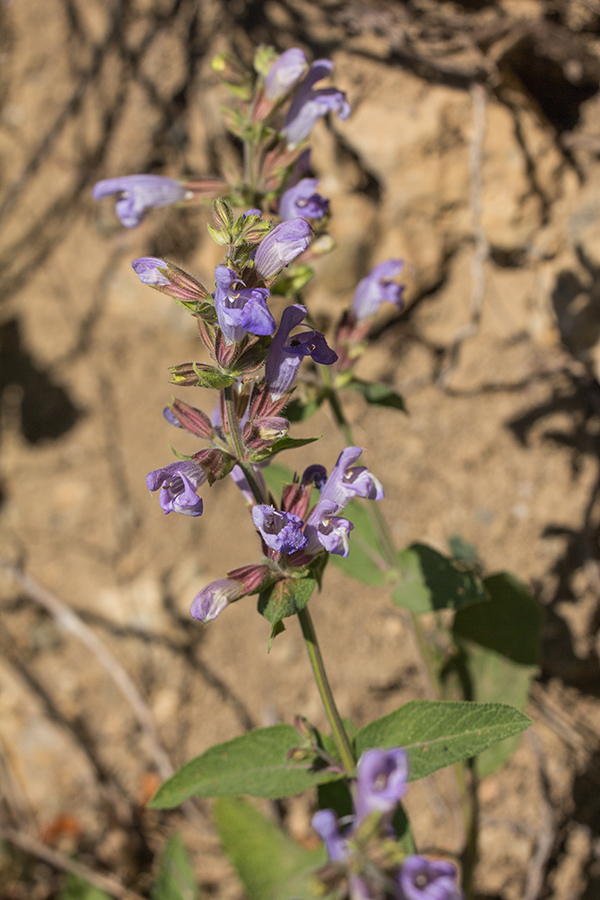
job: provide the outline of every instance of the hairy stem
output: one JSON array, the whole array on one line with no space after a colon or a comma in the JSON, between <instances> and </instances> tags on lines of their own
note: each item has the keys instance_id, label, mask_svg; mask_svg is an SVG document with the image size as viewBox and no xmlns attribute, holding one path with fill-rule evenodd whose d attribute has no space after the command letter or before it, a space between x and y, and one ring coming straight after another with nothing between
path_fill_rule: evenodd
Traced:
<instances>
[{"instance_id":1,"label":"hairy stem","mask_svg":"<svg viewBox=\"0 0 600 900\"><path fill-rule=\"evenodd\" d=\"M355 761L348 737L336 705L326 673L317 638L316 632L308 608L304 608L298 615L309 658L322 702L332 730L332 734L341 760L348 775L352 774L355 768Z\"/></svg>"}]
</instances>

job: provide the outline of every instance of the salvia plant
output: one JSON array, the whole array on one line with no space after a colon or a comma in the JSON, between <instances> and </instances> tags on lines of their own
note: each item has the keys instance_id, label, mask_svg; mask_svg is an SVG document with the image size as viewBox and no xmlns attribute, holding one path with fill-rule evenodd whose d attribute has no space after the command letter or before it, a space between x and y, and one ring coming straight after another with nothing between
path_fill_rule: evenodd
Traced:
<instances>
[{"instance_id":1,"label":"salvia plant","mask_svg":"<svg viewBox=\"0 0 600 900\"><path fill-rule=\"evenodd\" d=\"M351 112L345 93L328 84L333 63L322 59L309 64L303 51L294 47L279 55L272 48L260 47L250 72L225 53L212 64L235 99L223 115L239 147L240 169L209 180L182 180L154 174L127 175L98 182L92 192L96 199L115 194L117 215L125 227L136 227L152 207L212 202L211 238L224 250L209 287L168 260L143 256L131 264L140 281L169 296L194 318L206 353L204 359L172 366L172 383L181 389L199 388L198 400L176 399L163 412L168 423L197 437L198 451L163 463L145 478L165 514L203 515L202 493L215 482L230 477L248 509L247 525L256 535L256 557L201 588L191 602L191 615L202 624L224 616L211 627L227 627L228 607L250 594L258 596L258 611L271 624L271 643L284 629L284 620L297 616L331 732L322 733L303 717L246 733L191 760L160 787L150 806L169 809L195 796L230 798L240 795L282 799L318 787L312 827L325 846L319 855L295 845L279 866L284 837L273 833L278 827L245 801L222 799L214 811L221 837L252 898L318 897L417 900L454 900L470 892L471 871L476 857L476 814L467 814L467 848L460 861L420 854L401 804L409 782L452 764L462 764L457 779L468 810L476 771L471 759L494 743L520 733L530 722L516 707L498 703L498 683L507 685L507 699L522 708L535 667L540 624L538 608L519 581L504 572L484 578L474 550L455 537L448 556L420 543L397 551L378 507L385 487L362 461L363 448L355 445L340 397L345 390L358 391L367 403L404 411L403 399L386 385L366 383L355 374L356 363L368 345L371 324L383 303L403 308L402 260L390 259L377 264L358 284L351 302L329 337L314 328L300 292L312 275L311 260L333 248L327 230L331 207L312 174L308 140L318 120L329 115L345 120ZM417 616L445 609L455 610L454 622L438 648L423 648L440 700L411 702L358 729L338 713L308 605L312 594L323 587L328 562L338 563L352 577L390 592L393 602ZM329 470L317 460L297 475L271 460L314 439L293 438L290 425L326 404L340 433L340 453ZM503 741L503 750L483 766L484 773L501 764L514 745ZM287 304L276 321L274 295Z\"/></svg>"}]
</instances>

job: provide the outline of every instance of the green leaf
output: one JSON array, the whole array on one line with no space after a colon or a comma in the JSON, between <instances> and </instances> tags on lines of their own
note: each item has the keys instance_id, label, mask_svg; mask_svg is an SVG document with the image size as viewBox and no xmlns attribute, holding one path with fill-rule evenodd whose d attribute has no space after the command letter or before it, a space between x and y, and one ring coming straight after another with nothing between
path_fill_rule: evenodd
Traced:
<instances>
[{"instance_id":1,"label":"green leaf","mask_svg":"<svg viewBox=\"0 0 600 900\"><path fill-rule=\"evenodd\" d=\"M382 552L380 548L374 524L365 505L353 499L345 508L344 517L349 519L353 523L354 528L350 535L350 550L347 558L331 555L330 560L347 575L363 583L376 586L388 583L391 577Z\"/></svg>"},{"instance_id":2,"label":"green leaf","mask_svg":"<svg viewBox=\"0 0 600 900\"><path fill-rule=\"evenodd\" d=\"M281 497L282 491L284 485L293 483L294 474L292 470L285 466L278 463L269 463L260 470L268 489L275 499L279 501Z\"/></svg>"},{"instance_id":3,"label":"green leaf","mask_svg":"<svg viewBox=\"0 0 600 900\"><path fill-rule=\"evenodd\" d=\"M458 610L467 605L484 601L488 599L486 591L479 578L471 571L461 568L449 559L430 547L420 543L416 543L397 554L402 581L393 590L393 602L418 614L446 608Z\"/></svg>"},{"instance_id":4,"label":"green leaf","mask_svg":"<svg viewBox=\"0 0 600 900\"><path fill-rule=\"evenodd\" d=\"M305 607L316 586L316 580L309 577L300 579L290 578L279 581L259 594L258 603L258 611L274 626L284 618L294 615Z\"/></svg>"},{"instance_id":5,"label":"green leaf","mask_svg":"<svg viewBox=\"0 0 600 900\"><path fill-rule=\"evenodd\" d=\"M63 888L59 895L59 900L111 900L110 896L95 886L74 875L69 875Z\"/></svg>"},{"instance_id":6,"label":"green leaf","mask_svg":"<svg viewBox=\"0 0 600 900\"><path fill-rule=\"evenodd\" d=\"M371 406L372 405L396 409L406 413L407 412L403 398L387 385L379 383L372 383L353 377L345 386L359 392Z\"/></svg>"},{"instance_id":7,"label":"green leaf","mask_svg":"<svg viewBox=\"0 0 600 900\"><path fill-rule=\"evenodd\" d=\"M532 681L537 673L541 652L541 635L543 623L543 610L524 585L507 572L485 578L484 584L492 602L470 606L455 615L453 630L455 639L463 652L473 699L488 702L503 701L523 711L526 706ZM513 753L519 741L518 735L494 745L477 759L477 770L482 777L499 769Z\"/></svg>"},{"instance_id":8,"label":"green leaf","mask_svg":"<svg viewBox=\"0 0 600 900\"><path fill-rule=\"evenodd\" d=\"M505 705L469 702L411 701L390 714L360 729L355 740L357 755L372 747L405 747L409 757L409 780L416 780L454 763L477 755L493 743L520 732L531 724L531 720L516 709Z\"/></svg>"},{"instance_id":9,"label":"green leaf","mask_svg":"<svg viewBox=\"0 0 600 900\"><path fill-rule=\"evenodd\" d=\"M304 399L295 396L285 407L285 416L291 422L298 422L306 420L312 416L320 407L325 397L323 392L314 393L312 392Z\"/></svg>"},{"instance_id":10,"label":"green leaf","mask_svg":"<svg viewBox=\"0 0 600 900\"><path fill-rule=\"evenodd\" d=\"M292 897L302 900L310 900L315 897L309 886L309 878L312 871L327 861L324 846L312 851L304 849L284 833L276 824L248 802L240 799L222 798L215 805L214 813L218 832L224 849L236 869L244 887L247 900L287 900Z\"/></svg>"},{"instance_id":11,"label":"green leaf","mask_svg":"<svg viewBox=\"0 0 600 900\"><path fill-rule=\"evenodd\" d=\"M539 665L543 610L524 585L510 573L498 573L485 579L483 583L491 602L477 605L461 610L456 614L453 627L454 635L470 639L517 663L529 666Z\"/></svg>"},{"instance_id":12,"label":"green leaf","mask_svg":"<svg viewBox=\"0 0 600 900\"><path fill-rule=\"evenodd\" d=\"M265 451L255 452L252 456L253 462L260 462L273 457L277 454L284 450L289 450L298 448L314 442L320 439L323 435L319 435L311 438L293 438L286 436L276 439Z\"/></svg>"},{"instance_id":13,"label":"green leaf","mask_svg":"<svg viewBox=\"0 0 600 900\"><path fill-rule=\"evenodd\" d=\"M292 726L280 724L273 726L254 730L231 740L214 746L186 764L161 786L149 806L156 809L173 808L193 796L211 797L246 794L273 799L286 797L301 792L319 784L338 779L340 775L318 767L317 760L306 760L301 763L289 761L286 756L290 750L299 746L302 742L299 734Z\"/></svg>"},{"instance_id":14,"label":"green leaf","mask_svg":"<svg viewBox=\"0 0 600 900\"><path fill-rule=\"evenodd\" d=\"M193 369L198 379L197 386L206 388L220 390L233 384L237 376L223 372L218 368L202 364L194 363Z\"/></svg>"},{"instance_id":15,"label":"green leaf","mask_svg":"<svg viewBox=\"0 0 600 900\"><path fill-rule=\"evenodd\" d=\"M170 839L163 852L156 881L151 893L153 900L196 900L199 896L199 889L195 877L191 860L179 836L175 833Z\"/></svg>"}]
</instances>

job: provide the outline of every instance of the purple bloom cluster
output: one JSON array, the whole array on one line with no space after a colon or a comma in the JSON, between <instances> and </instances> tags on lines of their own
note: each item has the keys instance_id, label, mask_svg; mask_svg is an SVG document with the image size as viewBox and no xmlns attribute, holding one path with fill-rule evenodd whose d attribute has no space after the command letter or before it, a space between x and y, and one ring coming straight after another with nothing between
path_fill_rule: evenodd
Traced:
<instances>
[{"instance_id":1,"label":"purple bloom cluster","mask_svg":"<svg viewBox=\"0 0 600 900\"><path fill-rule=\"evenodd\" d=\"M330 553L347 557L349 552L349 535L354 526L348 519L337 515L351 499L358 496L373 499L383 499L383 489L377 478L365 467L351 467L362 453L362 447L349 447L342 452L329 478L323 480L325 473L322 467L311 466L304 474L303 484L307 485L317 477L322 484L321 497L305 522L293 513L277 511L272 507L259 505L253 509L254 522L267 546L282 553L290 554L302 549L304 558L314 556L325 550Z\"/></svg>"},{"instance_id":2,"label":"purple bloom cluster","mask_svg":"<svg viewBox=\"0 0 600 900\"><path fill-rule=\"evenodd\" d=\"M312 818L312 826L324 842L330 861L349 866L350 896L367 900L373 895L369 887L369 873L356 872L358 856L353 860L355 849L364 838L360 828L367 818L377 820L382 834L394 837L391 821L398 804L406 792L408 772L406 751L400 748L388 750L374 748L365 752L358 761L355 792L354 815L349 828L342 834L335 812L330 809L319 810ZM388 888L386 895L399 900L461 900L462 896L457 884L457 869L447 860L433 860L417 855L410 855L387 876Z\"/></svg>"}]
</instances>

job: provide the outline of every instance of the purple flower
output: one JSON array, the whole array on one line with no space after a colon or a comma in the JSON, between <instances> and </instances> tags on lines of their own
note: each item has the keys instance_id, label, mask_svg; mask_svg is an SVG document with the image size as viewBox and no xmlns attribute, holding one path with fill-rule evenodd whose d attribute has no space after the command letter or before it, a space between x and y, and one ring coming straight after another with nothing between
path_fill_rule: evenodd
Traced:
<instances>
[{"instance_id":1,"label":"purple flower","mask_svg":"<svg viewBox=\"0 0 600 900\"><path fill-rule=\"evenodd\" d=\"M281 197L279 208L280 215L283 221L291 220L298 217L306 219L321 219L329 210L329 200L319 195L316 189L318 185L318 179L312 178L303 178L295 185L286 190Z\"/></svg>"},{"instance_id":2,"label":"purple flower","mask_svg":"<svg viewBox=\"0 0 600 900\"><path fill-rule=\"evenodd\" d=\"M406 791L408 771L407 754L403 749L382 750L377 748L368 750L360 758L357 771L356 802L356 813L359 822L375 810L385 816L393 813L399 801Z\"/></svg>"},{"instance_id":3,"label":"purple flower","mask_svg":"<svg viewBox=\"0 0 600 900\"><path fill-rule=\"evenodd\" d=\"M206 472L194 459L175 462L163 468L150 472L145 479L150 492L154 492L160 488L159 502L166 515L172 511L191 516L201 516L203 509L203 500L196 495L196 490L206 479Z\"/></svg>"},{"instance_id":4,"label":"purple flower","mask_svg":"<svg viewBox=\"0 0 600 900\"><path fill-rule=\"evenodd\" d=\"M177 180L163 176L148 174L141 174L114 178L100 181L93 187L92 194L96 200L112 194L118 194L115 207L117 215L125 227L132 228L140 224L144 217L145 211L150 208L169 205L186 199L187 189L183 183Z\"/></svg>"},{"instance_id":5,"label":"purple flower","mask_svg":"<svg viewBox=\"0 0 600 900\"><path fill-rule=\"evenodd\" d=\"M198 593L192 602L190 612L193 617L203 622L214 620L224 608L244 595L244 585L237 581L227 578L222 578L210 583Z\"/></svg>"},{"instance_id":6,"label":"purple flower","mask_svg":"<svg viewBox=\"0 0 600 900\"><path fill-rule=\"evenodd\" d=\"M276 101L285 96L300 79L306 70L307 62L304 52L298 48L291 48L281 54L271 66L265 77L265 94L270 101Z\"/></svg>"},{"instance_id":7,"label":"purple flower","mask_svg":"<svg viewBox=\"0 0 600 900\"><path fill-rule=\"evenodd\" d=\"M276 551L287 554L291 554L298 550L302 550L307 544L307 539L303 533L302 528L304 524L302 519L294 514L277 510L272 506L264 504L253 506L252 513L253 520L267 546Z\"/></svg>"},{"instance_id":8,"label":"purple flower","mask_svg":"<svg viewBox=\"0 0 600 900\"><path fill-rule=\"evenodd\" d=\"M355 526L348 519L335 515L338 510L337 504L327 500L320 500L308 520L305 530L308 540L305 550L309 553L317 554L323 547L327 552L345 557L349 555L349 535Z\"/></svg>"},{"instance_id":9,"label":"purple flower","mask_svg":"<svg viewBox=\"0 0 600 900\"><path fill-rule=\"evenodd\" d=\"M349 501L358 496L374 500L380 500L384 497L383 487L377 478L364 466L353 467L352 463L356 461L362 453L362 447L346 447L340 455L332 472L324 486L321 493L321 502L325 500L333 500L337 505L339 510L345 507Z\"/></svg>"},{"instance_id":10,"label":"purple flower","mask_svg":"<svg viewBox=\"0 0 600 900\"><path fill-rule=\"evenodd\" d=\"M185 271L162 259L153 257L136 258L132 263L132 267L138 276L141 282L150 286L172 297L185 303L199 303L205 301L208 296L208 292L203 285Z\"/></svg>"},{"instance_id":11,"label":"purple flower","mask_svg":"<svg viewBox=\"0 0 600 900\"><path fill-rule=\"evenodd\" d=\"M390 259L374 267L368 275L360 281L355 291L352 302L352 308L357 320L361 321L375 314L382 303L387 302L395 304L400 310L403 305L403 296L405 287L392 280L400 274L403 267L403 261L398 259Z\"/></svg>"},{"instance_id":12,"label":"purple flower","mask_svg":"<svg viewBox=\"0 0 600 900\"><path fill-rule=\"evenodd\" d=\"M279 398L288 391L294 381L301 362L304 357L309 356L318 364L332 365L337 359L337 355L328 345L323 335L311 329L294 335L290 339L290 332L304 321L307 309L299 303L286 308L282 314L279 328L271 343L265 366L265 379L269 385L270 396L274 399Z\"/></svg>"},{"instance_id":13,"label":"purple flower","mask_svg":"<svg viewBox=\"0 0 600 900\"><path fill-rule=\"evenodd\" d=\"M318 834L325 844L328 856L331 861L338 861L346 859L348 855L348 851L344 837L340 833L337 819L333 810L329 809L323 809L314 814L311 821L312 826Z\"/></svg>"},{"instance_id":14,"label":"purple flower","mask_svg":"<svg viewBox=\"0 0 600 900\"><path fill-rule=\"evenodd\" d=\"M256 251L255 262L257 271L263 279L270 280L276 277L282 270L287 265L308 248L313 238L313 233L309 224L303 218L296 218L278 225L261 241Z\"/></svg>"},{"instance_id":15,"label":"purple flower","mask_svg":"<svg viewBox=\"0 0 600 900\"><path fill-rule=\"evenodd\" d=\"M288 148L293 148L307 138L318 119L331 111L337 113L339 118L343 120L349 116L351 110L345 94L335 88L324 88L317 90L313 89L314 84L329 75L333 68L333 62L324 59L313 62L305 78L301 84L290 106L282 133L286 136Z\"/></svg>"},{"instance_id":16,"label":"purple flower","mask_svg":"<svg viewBox=\"0 0 600 900\"><path fill-rule=\"evenodd\" d=\"M451 862L443 860L431 860L417 855L413 855L406 858L398 875L397 879L399 900L461 900L463 895L456 882L457 876L456 868Z\"/></svg>"},{"instance_id":17,"label":"purple flower","mask_svg":"<svg viewBox=\"0 0 600 900\"><path fill-rule=\"evenodd\" d=\"M257 335L270 335L276 330L276 324L269 310L266 302L269 292L266 288L238 288L239 280L232 270L224 266L219 266L215 269L216 291L214 297L217 317L227 343L241 340L247 332Z\"/></svg>"},{"instance_id":18,"label":"purple flower","mask_svg":"<svg viewBox=\"0 0 600 900\"><path fill-rule=\"evenodd\" d=\"M166 270L168 264L162 259L151 257L138 258L132 262L132 267L143 284L163 286L170 284L170 280L162 270Z\"/></svg>"},{"instance_id":19,"label":"purple flower","mask_svg":"<svg viewBox=\"0 0 600 900\"><path fill-rule=\"evenodd\" d=\"M322 487L320 498L307 520L305 530L308 540L306 551L310 553L318 553L321 546L331 553L347 557L349 550L349 534L353 527L348 520L336 515L356 496L372 499L383 499L383 489L378 479L365 467L352 467L351 464L359 458L363 448L355 447L347 447L341 453L331 474ZM303 478L304 482L310 468Z\"/></svg>"}]
</instances>

